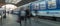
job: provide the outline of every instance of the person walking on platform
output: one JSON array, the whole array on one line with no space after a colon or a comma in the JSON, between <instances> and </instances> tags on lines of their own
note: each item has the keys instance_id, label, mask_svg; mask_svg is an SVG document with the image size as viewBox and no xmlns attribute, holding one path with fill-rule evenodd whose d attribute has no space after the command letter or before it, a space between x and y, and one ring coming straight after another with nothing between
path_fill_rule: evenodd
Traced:
<instances>
[{"instance_id":1,"label":"person walking on platform","mask_svg":"<svg viewBox=\"0 0 60 26\"><path fill-rule=\"evenodd\" d=\"M22 23L20 23L24 20L25 14L25 12L22 8L19 12L19 13L18 17L19 15L18 21L19 19L20 26L22 26Z\"/></svg>"},{"instance_id":2,"label":"person walking on platform","mask_svg":"<svg viewBox=\"0 0 60 26\"><path fill-rule=\"evenodd\" d=\"M25 26L26 26L26 23L28 22L26 22L28 18L30 24L31 24L30 17L30 11L31 10L27 9L24 11L26 12L25 19Z\"/></svg>"},{"instance_id":3,"label":"person walking on platform","mask_svg":"<svg viewBox=\"0 0 60 26\"><path fill-rule=\"evenodd\" d=\"M20 14L21 14L19 10L18 17L17 21L20 25L21 26L21 18Z\"/></svg>"}]
</instances>

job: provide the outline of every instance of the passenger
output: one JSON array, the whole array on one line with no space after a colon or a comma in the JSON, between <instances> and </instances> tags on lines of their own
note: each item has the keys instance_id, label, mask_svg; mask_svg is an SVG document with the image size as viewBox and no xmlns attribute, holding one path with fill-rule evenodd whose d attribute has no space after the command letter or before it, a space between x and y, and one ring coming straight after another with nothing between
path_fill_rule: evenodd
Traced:
<instances>
[{"instance_id":1,"label":"passenger","mask_svg":"<svg viewBox=\"0 0 60 26\"><path fill-rule=\"evenodd\" d=\"M26 18L30 18L30 12L28 8L26 11Z\"/></svg>"},{"instance_id":2,"label":"passenger","mask_svg":"<svg viewBox=\"0 0 60 26\"><path fill-rule=\"evenodd\" d=\"M17 22L21 24L20 16L20 12L19 10Z\"/></svg>"},{"instance_id":3,"label":"passenger","mask_svg":"<svg viewBox=\"0 0 60 26\"><path fill-rule=\"evenodd\" d=\"M20 22L20 26L23 26L21 25L21 21L23 21L24 20L25 12L22 8L19 12L18 17L19 17L18 20L19 24Z\"/></svg>"},{"instance_id":4,"label":"passenger","mask_svg":"<svg viewBox=\"0 0 60 26\"><path fill-rule=\"evenodd\" d=\"M27 18L31 24L30 19L30 13L29 9L26 9L25 12L26 12L25 17L25 26L28 24L26 24L27 22Z\"/></svg>"}]
</instances>

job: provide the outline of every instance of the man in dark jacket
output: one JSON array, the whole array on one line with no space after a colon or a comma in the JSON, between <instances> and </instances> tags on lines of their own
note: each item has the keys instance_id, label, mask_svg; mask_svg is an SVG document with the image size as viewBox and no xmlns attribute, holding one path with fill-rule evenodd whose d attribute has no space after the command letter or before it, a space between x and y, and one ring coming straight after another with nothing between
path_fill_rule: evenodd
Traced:
<instances>
[{"instance_id":1,"label":"man in dark jacket","mask_svg":"<svg viewBox=\"0 0 60 26\"><path fill-rule=\"evenodd\" d=\"M28 18L30 24L31 24L30 15L30 11L31 10L27 9L26 9L25 13L26 11L25 20L25 26L26 26L26 23L28 22L26 22Z\"/></svg>"},{"instance_id":2,"label":"man in dark jacket","mask_svg":"<svg viewBox=\"0 0 60 26\"><path fill-rule=\"evenodd\" d=\"M28 8L26 11L26 17L29 18L30 18L30 12Z\"/></svg>"}]
</instances>

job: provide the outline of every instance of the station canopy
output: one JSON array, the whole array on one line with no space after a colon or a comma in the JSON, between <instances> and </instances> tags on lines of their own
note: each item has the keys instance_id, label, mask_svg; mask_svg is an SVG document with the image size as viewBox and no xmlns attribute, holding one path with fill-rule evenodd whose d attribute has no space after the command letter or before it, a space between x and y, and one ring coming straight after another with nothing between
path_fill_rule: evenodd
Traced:
<instances>
[{"instance_id":1,"label":"station canopy","mask_svg":"<svg viewBox=\"0 0 60 26\"><path fill-rule=\"evenodd\" d=\"M16 4L22 0L5 0L6 3L11 3Z\"/></svg>"},{"instance_id":2,"label":"station canopy","mask_svg":"<svg viewBox=\"0 0 60 26\"><path fill-rule=\"evenodd\" d=\"M10 4L5 4L7 5L3 5L2 8L7 11L9 11L13 10L17 8L17 6Z\"/></svg>"}]
</instances>

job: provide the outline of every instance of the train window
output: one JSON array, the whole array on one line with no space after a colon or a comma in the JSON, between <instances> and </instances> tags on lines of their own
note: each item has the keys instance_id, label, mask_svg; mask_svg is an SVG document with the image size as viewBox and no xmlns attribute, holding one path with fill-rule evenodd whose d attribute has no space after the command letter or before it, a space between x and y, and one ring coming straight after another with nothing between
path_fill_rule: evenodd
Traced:
<instances>
[{"instance_id":1,"label":"train window","mask_svg":"<svg viewBox=\"0 0 60 26\"><path fill-rule=\"evenodd\" d=\"M39 10L39 4L36 4L36 9Z\"/></svg>"},{"instance_id":2,"label":"train window","mask_svg":"<svg viewBox=\"0 0 60 26\"><path fill-rule=\"evenodd\" d=\"M36 10L38 6L36 6L37 4L35 2L34 7L35 11Z\"/></svg>"},{"instance_id":3,"label":"train window","mask_svg":"<svg viewBox=\"0 0 60 26\"><path fill-rule=\"evenodd\" d=\"M46 9L46 2L44 1L40 3L40 9L42 10Z\"/></svg>"},{"instance_id":4,"label":"train window","mask_svg":"<svg viewBox=\"0 0 60 26\"><path fill-rule=\"evenodd\" d=\"M49 0L48 3L48 8L51 9L56 9L56 0L50 0L52 1Z\"/></svg>"},{"instance_id":5,"label":"train window","mask_svg":"<svg viewBox=\"0 0 60 26\"><path fill-rule=\"evenodd\" d=\"M39 10L39 3L33 3L32 8L34 10Z\"/></svg>"}]
</instances>

